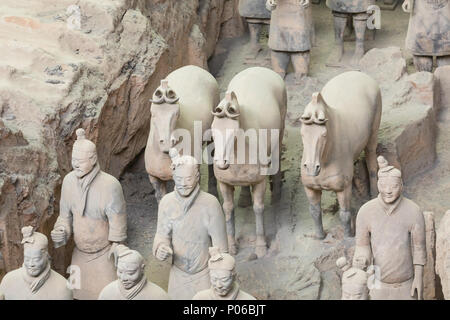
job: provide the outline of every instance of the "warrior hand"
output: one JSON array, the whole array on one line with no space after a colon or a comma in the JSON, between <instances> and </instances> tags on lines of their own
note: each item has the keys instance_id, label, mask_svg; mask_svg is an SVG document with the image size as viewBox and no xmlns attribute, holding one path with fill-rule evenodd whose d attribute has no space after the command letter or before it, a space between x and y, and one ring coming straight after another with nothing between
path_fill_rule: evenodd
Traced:
<instances>
[{"instance_id":1,"label":"warrior hand","mask_svg":"<svg viewBox=\"0 0 450 320\"><path fill-rule=\"evenodd\" d=\"M412 9L412 5L411 0L405 0L403 4L402 3L402 8L404 12L409 13L411 13Z\"/></svg>"},{"instance_id":2,"label":"warrior hand","mask_svg":"<svg viewBox=\"0 0 450 320\"><path fill-rule=\"evenodd\" d=\"M309 6L310 2L310 0L299 0L299 1L300 6L304 6L302 7L307 8Z\"/></svg>"},{"instance_id":3,"label":"warrior hand","mask_svg":"<svg viewBox=\"0 0 450 320\"><path fill-rule=\"evenodd\" d=\"M173 251L172 250L169 246L162 244L162 246L161 244L157 250L156 255L156 256L159 260L163 261L167 259L170 256L168 255L172 255Z\"/></svg>"},{"instance_id":4,"label":"warrior hand","mask_svg":"<svg viewBox=\"0 0 450 320\"><path fill-rule=\"evenodd\" d=\"M266 6L267 10L271 11L275 9L276 9L277 5L277 0L267 0L266 2Z\"/></svg>"},{"instance_id":5,"label":"warrior hand","mask_svg":"<svg viewBox=\"0 0 450 320\"><path fill-rule=\"evenodd\" d=\"M421 278L415 276L414 279L411 290L411 296L413 297L416 290L417 290L417 299L419 300L423 300L423 282Z\"/></svg>"},{"instance_id":6,"label":"warrior hand","mask_svg":"<svg viewBox=\"0 0 450 320\"><path fill-rule=\"evenodd\" d=\"M57 227L51 231L51 237L53 242L56 243L64 243L66 239L66 237L65 230L63 226L59 226Z\"/></svg>"}]
</instances>

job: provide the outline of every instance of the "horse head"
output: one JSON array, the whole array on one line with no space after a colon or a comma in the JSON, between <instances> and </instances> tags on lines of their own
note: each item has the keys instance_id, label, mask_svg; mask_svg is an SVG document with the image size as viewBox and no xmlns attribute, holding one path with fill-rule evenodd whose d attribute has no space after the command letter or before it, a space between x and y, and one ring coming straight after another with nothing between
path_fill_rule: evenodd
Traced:
<instances>
[{"instance_id":1,"label":"horse head","mask_svg":"<svg viewBox=\"0 0 450 320\"><path fill-rule=\"evenodd\" d=\"M214 157L214 164L220 169L224 170L228 168L230 163L230 154L234 147L235 138L240 127L239 120L240 113L239 112L239 106L235 92L227 92L225 97L212 112L214 118L211 126L213 139L215 144Z\"/></svg>"},{"instance_id":2,"label":"horse head","mask_svg":"<svg viewBox=\"0 0 450 320\"><path fill-rule=\"evenodd\" d=\"M176 127L177 121L180 115L180 107L178 102L179 98L173 89L170 88L168 84L168 80L164 79L154 93L152 99L150 99L151 105L151 126L155 128L158 145L161 151L167 154L169 153L170 148L174 147L177 142L172 134Z\"/></svg>"},{"instance_id":3,"label":"horse head","mask_svg":"<svg viewBox=\"0 0 450 320\"><path fill-rule=\"evenodd\" d=\"M317 92L312 94L312 101L307 105L303 114L300 119L302 121L301 134L304 148L302 162L302 169L305 170L307 175L314 176L318 176L322 168L324 152L327 142L327 135L328 131L327 124L327 106L320 93Z\"/></svg>"}]
</instances>

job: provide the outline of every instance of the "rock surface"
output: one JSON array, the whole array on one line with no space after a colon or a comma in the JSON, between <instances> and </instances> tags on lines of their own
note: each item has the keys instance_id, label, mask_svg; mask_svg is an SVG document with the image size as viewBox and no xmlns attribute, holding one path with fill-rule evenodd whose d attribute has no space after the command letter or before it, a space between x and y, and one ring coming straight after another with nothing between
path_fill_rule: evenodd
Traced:
<instances>
[{"instance_id":1,"label":"rock surface","mask_svg":"<svg viewBox=\"0 0 450 320\"><path fill-rule=\"evenodd\" d=\"M161 79L171 71L183 65L194 64L207 68L207 60L213 53L219 37L232 37L243 33L243 25L237 13L237 0L114 0L81 0L76 2L67 0L45 0L39 1L5 0L0 2L0 49L2 56L0 63L0 192L0 245L6 271L19 267L22 261L20 228L31 223L48 236L56 218L62 178L71 170L70 156L76 128L86 128L88 138L96 142L101 166L103 170L118 177L124 169L145 147L149 129L150 111L148 101ZM57 254L56 264L60 272L64 274L64 254Z\"/></svg>"}]
</instances>

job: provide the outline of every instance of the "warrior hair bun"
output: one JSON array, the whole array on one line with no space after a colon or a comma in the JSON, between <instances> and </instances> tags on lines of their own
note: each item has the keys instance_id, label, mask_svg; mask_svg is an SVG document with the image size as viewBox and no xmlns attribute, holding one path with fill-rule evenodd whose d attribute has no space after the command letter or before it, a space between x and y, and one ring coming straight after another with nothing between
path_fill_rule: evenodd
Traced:
<instances>
[{"instance_id":1,"label":"warrior hair bun","mask_svg":"<svg viewBox=\"0 0 450 320\"><path fill-rule=\"evenodd\" d=\"M341 257L337 259L336 262L337 267L341 269L342 268L347 264L347 260L346 257Z\"/></svg>"},{"instance_id":2,"label":"warrior hair bun","mask_svg":"<svg viewBox=\"0 0 450 320\"><path fill-rule=\"evenodd\" d=\"M27 238L32 236L33 234L33 227L31 226L25 226L27 227L23 227L21 230L23 237L23 238Z\"/></svg>"},{"instance_id":3,"label":"warrior hair bun","mask_svg":"<svg viewBox=\"0 0 450 320\"><path fill-rule=\"evenodd\" d=\"M380 169L384 168L388 166L388 162L387 161L383 156L379 156L377 159L378 165Z\"/></svg>"},{"instance_id":4,"label":"warrior hair bun","mask_svg":"<svg viewBox=\"0 0 450 320\"><path fill-rule=\"evenodd\" d=\"M84 129L80 128L76 130L77 140L81 140L86 138L85 131Z\"/></svg>"}]
</instances>

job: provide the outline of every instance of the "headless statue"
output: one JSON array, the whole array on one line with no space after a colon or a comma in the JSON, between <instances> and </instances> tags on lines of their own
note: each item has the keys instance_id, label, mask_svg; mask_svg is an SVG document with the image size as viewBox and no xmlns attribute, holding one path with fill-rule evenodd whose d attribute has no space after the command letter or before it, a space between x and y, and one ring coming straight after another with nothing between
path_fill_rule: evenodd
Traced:
<instances>
[{"instance_id":1,"label":"headless statue","mask_svg":"<svg viewBox=\"0 0 450 320\"><path fill-rule=\"evenodd\" d=\"M431 72L433 68L433 57L436 56L437 66L450 65L450 7L449 0L405 0L402 7L405 12L410 13L410 18L406 42L406 47L413 55L414 64L417 71L426 71Z\"/></svg>"},{"instance_id":2,"label":"headless statue","mask_svg":"<svg viewBox=\"0 0 450 320\"><path fill-rule=\"evenodd\" d=\"M312 12L309 0L267 0L266 5L271 12L271 21L268 46L271 50L272 69L280 75L284 80L290 60L292 61L295 73L295 82L297 83L308 74L310 59L310 50L313 42L314 34L314 27L312 19Z\"/></svg>"},{"instance_id":3,"label":"headless statue","mask_svg":"<svg viewBox=\"0 0 450 320\"><path fill-rule=\"evenodd\" d=\"M72 291L68 288L66 279L56 272L51 269L48 251L48 241L46 236L40 233L33 231L33 227L30 226L22 228L23 239L22 243L24 246L24 262L21 268L11 271L5 275L0 285L0 295L6 300L73 300Z\"/></svg>"}]
</instances>

